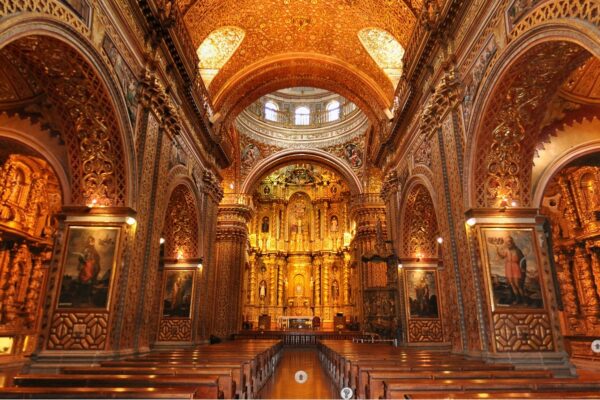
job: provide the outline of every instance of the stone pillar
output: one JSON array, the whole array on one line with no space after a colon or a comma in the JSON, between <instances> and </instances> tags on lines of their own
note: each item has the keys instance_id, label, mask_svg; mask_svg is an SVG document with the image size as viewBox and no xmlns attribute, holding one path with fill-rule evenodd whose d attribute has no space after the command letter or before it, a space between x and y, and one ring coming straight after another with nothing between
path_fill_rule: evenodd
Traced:
<instances>
[{"instance_id":1,"label":"stone pillar","mask_svg":"<svg viewBox=\"0 0 600 400\"><path fill-rule=\"evenodd\" d=\"M219 208L217 224L216 260L216 274L214 295L215 301L212 328L210 333L221 337L225 337L237 332L240 328L241 316L241 283L246 254L246 246L248 237L247 224L252 214L247 199L227 196Z\"/></svg>"}]
</instances>

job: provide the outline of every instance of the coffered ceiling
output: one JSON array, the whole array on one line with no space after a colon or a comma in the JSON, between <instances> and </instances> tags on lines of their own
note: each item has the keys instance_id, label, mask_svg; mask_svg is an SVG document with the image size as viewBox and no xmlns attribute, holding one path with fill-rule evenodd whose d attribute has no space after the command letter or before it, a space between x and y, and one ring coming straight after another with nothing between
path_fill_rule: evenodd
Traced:
<instances>
[{"instance_id":1,"label":"coffered ceiling","mask_svg":"<svg viewBox=\"0 0 600 400\"><path fill-rule=\"evenodd\" d=\"M249 95L255 98L243 100L250 103L265 92L256 88L267 86L269 91L294 85L311 84L335 91L336 87L341 88L338 92L359 104L363 102L376 104L381 108L390 107L394 92L394 84L384 69L380 67L365 48L359 37L359 32L367 28L384 29L405 48L416 20L414 11L421 8L421 0L310 0L180 0L179 6L184 14L184 20L197 49L213 31L225 27L238 27L244 31L243 39L231 57L218 71L210 82L209 89L216 110L227 113L239 108L237 103ZM271 71L257 78L259 69ZM319 64L326 64L331 67L323 67ZM363 99L352 99L357 95Z\"/></svg>"}]
</instances>

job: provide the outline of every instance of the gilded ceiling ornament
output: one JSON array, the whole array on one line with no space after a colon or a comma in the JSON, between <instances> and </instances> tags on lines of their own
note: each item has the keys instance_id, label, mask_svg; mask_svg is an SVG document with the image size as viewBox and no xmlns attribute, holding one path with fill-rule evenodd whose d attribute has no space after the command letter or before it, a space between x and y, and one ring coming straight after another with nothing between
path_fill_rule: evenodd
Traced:
<instances>
[{"instance_id":1,"label":"gilded ceiling ornament","mask_svg":"<svg viewBox=\"0 0 600 400\"><path fill-rule=\"evenodd\" d=\"M358 32L358 36L360 41L374 61L382 68L396 88L402 72L402 60L405 51L401 44L388 32L382 29L376 28L365 28Z\"/></svg>"},{"instance_id":2,"label":"gilded ceiling ornament","mask_svg":"<svg viewBox=\"0 0 600 400\"><path fill-rule=\"evenodd\" d=\"M199 62L200 73L207 87L218 72L227 62L239 47L245 36L245 31L239 27L233 26L225 26L215 30L209 34L199 47L197 51Z\"/></svg>"}]
</instances>

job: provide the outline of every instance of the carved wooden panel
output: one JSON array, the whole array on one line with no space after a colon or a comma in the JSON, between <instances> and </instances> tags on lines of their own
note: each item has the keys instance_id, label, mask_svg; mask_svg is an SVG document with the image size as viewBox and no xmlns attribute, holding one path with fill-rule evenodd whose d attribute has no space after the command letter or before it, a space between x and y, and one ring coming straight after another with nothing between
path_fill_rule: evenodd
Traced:
<instances>
[{"instance_id":1,"label":"carved wooden panel","mask_svg":"<svg viewBox=\"0 0 600 400\"><path fill-rule=\"evenodd\" d=\"M437 257L437 248L436 237L438 230L436 216L431 197L426 187L419 184L412 188L407 198L403 223L403 255L413 257Z\"/></svg>"},{"instance_id":2,"label":"carved wooden panel","mask_svg":"<svg viewBox=\"0 0 600 400\"><path fill-rule=\"evenodd\" d=\"M443 335L442 322L439 320L409 320L408 329L408 338L410 342L443 342Z\"/></svg>"},{"instance_id":3,"label":"carved wooden panel","mask_svg":"<svg viewBox=\"0 0 600 400\"><path fill-rule=\"evenodd\" d=\"M198 256L198 232L196 200L192 192L184 185L179 185L174 189L169 202L164 229L165 247L165 256L172 258L193 258Z\"/></svg>"},{"instance_id":4,"label":"carved wooden panel","mask_svg":"<svg viewBox=\"0 0 600 400\"><path fill-rule=\"evenodd\" d=\"M160 323L158 339L160 341L192 341L192 321L189 319L162 319Z\"/></svg>"},{"instance_id":5,"label":"carved wooden panel","mask_svg":"<svg viewBox=\"0 0 600 400\"><path fill-rule=\"evenodd\" d=\"M495 342L496 349L500 352L546 351L554 351L554 343L551 324L547 314L536 314L522 313L500 314L493 314Z\"/></svg>"},{"instance_id":6,"label":"carved wooden panel","mask_svg":"<svg viewBox=\"0 0 600 400\"><path fill-rule=\"evenodd\" d=\"M108 326L108 313L78 313L56 312L53 317L52 324L49 335L47 346L48 350L103 350L106 345Z\"/></svg>"}]
</instances>

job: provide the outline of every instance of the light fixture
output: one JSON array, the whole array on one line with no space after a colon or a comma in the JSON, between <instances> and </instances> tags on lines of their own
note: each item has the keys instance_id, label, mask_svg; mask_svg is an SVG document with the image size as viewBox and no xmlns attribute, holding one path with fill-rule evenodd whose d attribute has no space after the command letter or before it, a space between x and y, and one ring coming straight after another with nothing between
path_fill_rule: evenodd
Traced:
<instances>
[{"instance_id":1,"label":"light fixture","mask_svg":"<svg viewBox=\"0 0 600 400\"><path fill-rule=\"evenodd\" d=\"M163 245L165 242L165 240L162 236L159 240L160 245Z\"/></svg>"},{"instance_id":2,"label":"light fixture","mask_svg":"<svg viewBox=\"0 0 600 400\"><path fill-rule=\"evenodd\" d=\"M136 222L137 222L135 218L131 217L127 217L125 221L127 224L131 226L132 225L136 224Z\"/></svg>"},{"instance_id":3,"label":"light fixture","mask_svg":"<svg viewBox=\"0 0 600 400\"><path fill-rule=\"evenodd\" d=\"M197 265L198 270L201 271L203 270L203 260L201 257Z\"/></svg>"},{"instance_id":4,"label":"light fixture","mask_svg":"<svg viewBox=\"0 0 600 400\"><path fill-rule=\"evenodd\" d=\"M97 204L97 199L95 198L94 197L88 205L88 207L95 207Z\"/></svg>"},{"instance_id":5,"label":"light fixture","mask_svg":"<svg viewBox=\"0 0 600 400\"><path fill-rule=\"evenodd\" d=\"M438 236L436 240L439 244L442 244L443 242L443 238L440 236Z\"/></svg>"},{"instance_id":6,"label":"light fixture","mask_svg":"<svg viewBox=\"0 0 600 400\"><path fill-rule=\"evenodd\" d=\"M403 264L402 263L398 263L398 270L402 270L403 266Z\"/></svg>"},{"instance_id":7,"label":"light fixture","mask_svg":"<svg viewBox=\"0 0 600 400\"><path fill-rule=\"evenodd\" d=\"M467 218L466 224L471 227L475 225L477 221L476 220L475 218L469 218L468 220Z\"/></svg>"},{"instance_id":8,"label":"light fixture","mask_svg":"<svg viewBox=\"0 0 600 400\"><path fill-rule=\"evenodd\" d=\"M178 250L177 252L176 259L179 260L183 259L184 258L183 256L183 252L182 250Z\"/></svg>"},{"instance_id":9,"label":"light fixture","mask_svg":"<svg viewBox=\"0 0 600 400\"><path fill-rule=\"evenodd\" d=\"M506 197L502 197L502 198L499 205L500 205L501 208L505 208L507 207L509 203Z\"/></svg>"},{"instance_id":10,"label":"light fixture","mask_svg":"<svg viewBox=\"0 0 600 400\"><path fill-rule=\"evenodd\" d=\"M230 183L229 186L230 189L233 190L235 186L234 187L234 183Z\"/></svg>"},{"instance_id":11,"label":"light fixture","mask_svg":"<svg viewBox=\"0 0 600 400\"><path fill-rule=\"evenodd\" d=\"M515 200L514 199L511 203L511 207L516 207L518 206L518 202Z\"/></svg>"}]
</instances>

